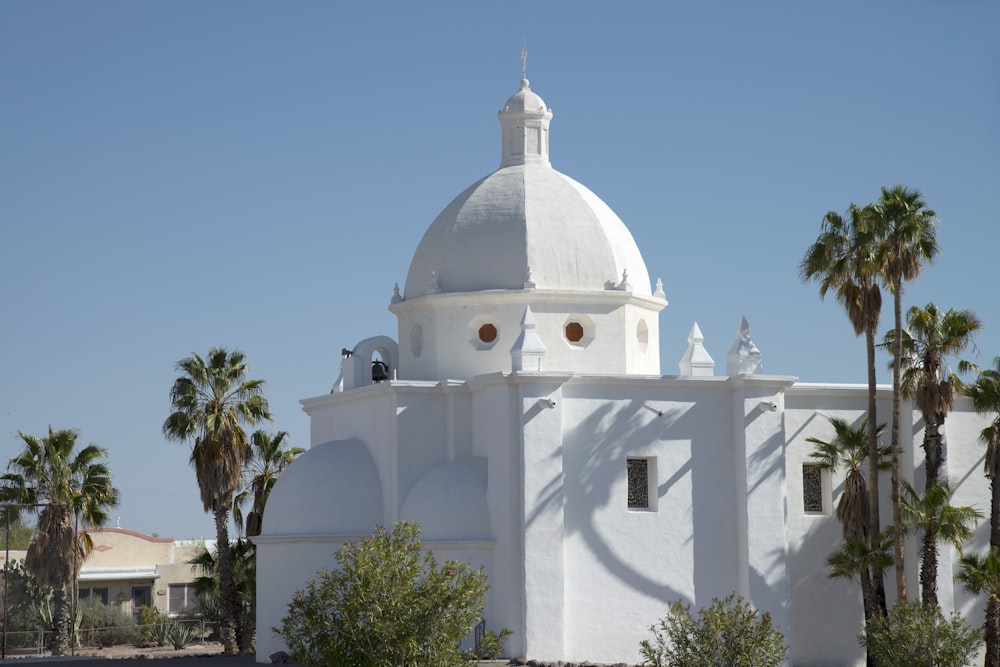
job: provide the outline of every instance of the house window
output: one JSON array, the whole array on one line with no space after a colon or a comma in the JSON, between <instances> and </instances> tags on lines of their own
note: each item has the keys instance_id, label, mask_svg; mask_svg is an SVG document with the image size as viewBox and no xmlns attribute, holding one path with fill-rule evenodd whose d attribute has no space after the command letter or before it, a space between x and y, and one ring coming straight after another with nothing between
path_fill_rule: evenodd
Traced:
<instances>
[{"instance_id":1,"label":"house window","mask_svg":"<svg viewBox=\"0 0 1000 667\"><path fill-rule=\"evenodd\" d=\"M93 588L80 588L78 594L78 600L88 600L92 598L101 602L102 604L107 605L109 600L109 589L106 587L97 587Z\"/></svg>"},{"instance_id":2,"label":"house window","mask_svg":"<svg viewBox=\"0 0 1000 667\"><path fill-rule=\"evenodd\" d=\"M565 328L565 335L568 341L576 343L582 340L584 336L584 328L579 322L573 321L567 324Z\"/></svg>"},{"instance_id":3,"label":"house window","mask_svg":"<svg viewBox=\"0 0 1000 667\"><path fill-rule=\"evenodd\" d=\"M173 615L181 613L196 603L196 598L195 589L193 584L170 584L169 589L168 610L169 614Z\"/></svg>"},{"instance_id":4,"label":"house window","mask_svg":"<svg viewBox=\"0 0 1000 667\"><path fill-rule=\"evenodd\" d=\"M629 510L655 510L656 492L656 473L655 458L647 457L627 458L627 480L628 492L627 505Z\"/></svg>"},{"instance_id":5,"label":"house window","mask_svg":"<svg viewBox=\"0 0 1000 667\"><path fill-rule=\"evenodd\" d=\"M823 475L820 467L812 464L804 464L802 468L803 494L803 502L804 512L809 513L824 513L823 494Z\"/></svg>"}]
</instances>

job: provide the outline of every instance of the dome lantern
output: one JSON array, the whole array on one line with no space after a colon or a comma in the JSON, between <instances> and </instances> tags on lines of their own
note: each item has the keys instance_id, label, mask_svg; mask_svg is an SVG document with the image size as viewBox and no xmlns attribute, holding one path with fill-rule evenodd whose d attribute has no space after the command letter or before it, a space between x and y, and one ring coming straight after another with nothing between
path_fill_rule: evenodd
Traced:
<instances>
[{"instance_id":1,"label":"dome lantern","mask_svg":"<svg viewBox=\"0 0 1000 667\"><path fill-rule=\"evenodd\" d=\"M502 155L501 168L510 166L534 163L549 166L549 126L553 113L546 106L544 100L532 91L528 79L521 79L520 90L508 99L498 115L502 129Z\"/></svg>"}]
</instances>

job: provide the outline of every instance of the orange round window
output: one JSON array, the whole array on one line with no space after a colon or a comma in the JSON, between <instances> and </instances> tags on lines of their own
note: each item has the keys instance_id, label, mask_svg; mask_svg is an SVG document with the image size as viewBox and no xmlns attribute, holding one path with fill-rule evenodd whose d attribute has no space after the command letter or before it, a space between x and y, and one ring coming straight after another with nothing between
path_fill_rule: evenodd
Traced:
<instances>
[{"instance_id":1,"label":"orange round window","mask_svg":"<svg viewBox=\"0 0 1000 667\"><path fill-rule=\"evenodd\" d=\"M584 336L584 330L582 325L578 322L573 321L567 324L565 328L565 334L567 339L571 342L579 342Z\"/></svg>"},{"instance_id":2,"label":"orange round window","mask_svg":"<svg viewBox=\"0 0 1000 667\"><path fill-rule=\"evenodd\" d=\"M496 340L497 336L497 328L492 324L488 323L483 325L479 329L479 339L485 343L490 343Z\"/></svg>"}]
</instances>

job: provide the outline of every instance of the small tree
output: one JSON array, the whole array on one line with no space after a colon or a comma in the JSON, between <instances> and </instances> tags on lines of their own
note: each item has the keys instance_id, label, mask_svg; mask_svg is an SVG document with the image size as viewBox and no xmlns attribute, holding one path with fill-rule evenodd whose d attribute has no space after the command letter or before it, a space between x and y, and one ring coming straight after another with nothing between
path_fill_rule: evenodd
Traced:
<instances>
[{"instance_id":1,"label":"small tree","mask_svg":"<svg viewBox=\"0 0 1000 667\"><path fill-rule=\"evenodd\" d=\"M969 664L977 652L982 638L982 631L971 627L960 614L955 613L947 620L936 606L931 606L917 602L901 602L892 607L886 616L877 616L869 622L867 630L860 633L858 639L877 664L898 667L962 667Z\"/></svg>"},{"instance_id":2,"label":"small tree","mask_svg":"<svg viewBox=\"0 0 1000 667\"><path fill-rule=\"evenodd\" d=\"M731 667L774 667L782 663L788 653L782 633L772 624L768 613L760 614L740 597L730 593L724 600L714 599L709 606L700 610L695 618L691 615L689 606L676 601L671 605L666 616L650 628L654 635L653 642L644 639L639 646L645 665L655 667L713 667L720 665Z\"/></svg>"},{"instance_id":3,"label":"small tree","mask_svg":"<svg viewBox=\"0 0 1000 667\"><path fill-rule=\"evenodd\" d=\"M458 645L481 616L487 584L485 573L462 563L447 560L439 567L431 552L422 552L418 526L400 521L389 534L379 525L374 535L356 544L347 542L335 555L339 568L333 571L321 570L317 578L295 594L280 627L274 630L285 640L294 662L307 666L348 665L355 667L442 667L465 664Z\"/></svg>"}]
</instances>

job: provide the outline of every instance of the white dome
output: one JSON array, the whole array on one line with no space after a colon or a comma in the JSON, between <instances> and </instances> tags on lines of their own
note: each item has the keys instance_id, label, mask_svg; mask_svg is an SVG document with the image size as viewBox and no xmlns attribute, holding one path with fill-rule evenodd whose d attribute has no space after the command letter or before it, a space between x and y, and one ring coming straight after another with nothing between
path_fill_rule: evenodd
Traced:
<instances>
[{"instance_id":1,"label":"white dome","mask_svg":"<svg viewBox=\"0 0 1000 667\"><path fill-rule=\"evenodd\" d=\"M534 112L538 113L548 111L545 103L539 95L530 90L530 86L527 79L522 79L520 90L508 99L501 112L513 111L514 112Z\"/></svg>"},{"instance_id":2,"label":"white dome","mask_svg":"<svg viewBox=\"0 0 1000 667\"><path fill-rule=\"evenodd\" d=\"M444 463L432 469L419 480L408 495L400 511L400 519L417 523L421 528L421 536L426 540L491 539L489 508L486 496L487 482L487 459L482 457L468 457L457 461Z\"/></svg>"},{"instance_id":3,"label":"white dome","mask_svg":"<svg viewBox=\"0 0 1000 667\"><path fill-rule=\"evenodd\" d=\"M621 282L626 271L633 295L650 297L652 293L648 272L636 243L623 222L601 199L580 183L551 168L548 158L548 129L551 112L523 79L519 90L498 114L504 135L501 168L468 188L450 203L428 228L413 257L405 285L404 298L408 300L429 294L524 289L529 279L538 290L588 291L605 290Z\"/></svg>"},{"instance_id":4,"label":"white dome","mask_svg":"<svg viewBox=\"0 0 1000 667\"><path fill-rule=\"evenodd\" d=\"M307 450L283 471L269 496L262 531L264 535L326 535L335 529L338 533L357 534L369 534L375 525L383 522L381 485L377 469L366 445L360 440L352 439L324 443Z\"/></svg>"},{"instance_id":5,"label":"white dome","mask_svg":"<svg viewBox=\"0 0 1000 667\"><path fill-rule=\"evenodd\" d=\"M500 289L524 289L529 269L536 289L571 290L605 290L610 283L620 282L626 270L634 294L651 297L649 274L637 245L623 222L603 201L583 185L543 164L525 164L502 168L466 189L441 213L426 232L413 257L405 285L406 300L430 294L433 279L441 292L463 292Z\"/></svg>"}]
</instances>

